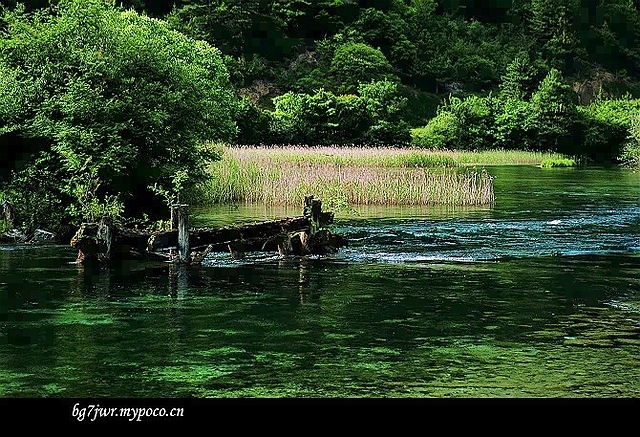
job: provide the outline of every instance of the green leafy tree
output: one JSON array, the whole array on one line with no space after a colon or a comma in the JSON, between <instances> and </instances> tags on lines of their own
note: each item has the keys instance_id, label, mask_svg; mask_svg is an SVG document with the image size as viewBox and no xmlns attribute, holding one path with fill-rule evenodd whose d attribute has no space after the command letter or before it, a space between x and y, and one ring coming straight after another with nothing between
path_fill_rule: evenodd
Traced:
<instances>
[{"instance_id":1,"label":"green leafy tree","mask_svg":"<svg viewBox=\"0 0 640 437\"><path fill-rule=\"evenodd\" d=\"M273 141L281 143L312 145L325 144L405 144L410 141L410 130L408 124L401 119L407 100L398 93L396 83L385 81L373 81L367 84L359 84L358 95L345 95L337 96L331 92L322 89L312 95L304 93L288 93L274 98L275 110L271 116L271 130Z\"/></svg>"},{"instance_id":2,"label":"green leafy tree","mask_svg":"<svg viewBox=\"0 0 640 437\"><path fill-rule=\"evenodd\" d=\"M270 144L274 141L271 134L270 126L272 122L272 116L270 111L262 109L252 102L247 98L241 98L238 109L235 115L236 122L239 132L236 142L239 144L249 145Z\"/></svg>"},{"instance_id":3,"label":"green leafy tree","mask_svg":"<svg viewBox=\"0 0 640 437\"><path fill-rule=\"evenodd\" d=\"M582 14L584 18L581 24L583 28L581 35L581 44L586 50L590 61L614 73L625 72L640 80L640 74L637 67L640 61L640 15L638 5L628 0L598 0L589 2L582 0Z\"/></svg>"},{"instance_id":4,"label":"green leafy tree","mask_svg":"<svg viewBox=\"0 0 640 437\"><path fill-rule=\"evenodd\" d=\"M295 9L296 3L306 3L293 0L272 0L268 1L260 0L185 0L179 2L167 19L173 28L194 38L204 40L217 47L225 54L250 60L257 55L272 61L280 61L289 55L298 42L294 39L287 36L287 19L292 19L302 12Z\"/></svg>"},{"instance_id":5,"label":"green leafy tree","mask_svg":"<svg viewBox=\"0 0 640 437\"><path fill-rule=\"evenodd\" d=\"M383 8L370 7L362 8L357 20L347 27L347 31L351 30L365 43L373 47L380 49L399 75L404 75L410 68L417 55L417 48L411 37L411 30L409 18L413 11L403 1L392 1Z\"/></svg>"},{"instance_id":6,"label":"green leafy tree","mask_svg":"<svg viewBox=\"0 0 640 437\"><path fill-rule=\"evenodd\" d=\"M407 103L407 98L400 95L398 91L398 83L387 81L373 81L369 83L362 83L359 85L358 92L370 121L369 126L365 138L370 144L395 145L407 144L411 141L410 126L402 119L402 115Z\"/></svg>"},{"instance_id":7,"label":"green leafy tree","mask_svg":"<svg viewBox=\"0 0 640 437\"><path fill-rule=\"evenodd\" d=\"M501 77L502 81L500 85L500 97L505 99L528 100L535 90L537 83L537 72L526 56L517 56L507 67L506 73Z\"/></svg>"},{"instance_id":8,"label":"green leafy tree","mask_svg":"<svg viewBox=\"0 0 640 437\"><path fill-rule=\"evenodd\" d=\"M494 96L484 97L471 96L463 99L452 96L438 109L438 116L427 124L428 132L441 132L456 136L442 139L441 145L453 146L458 149L480 150L490 148L496 144L495 120L499 105L499 101ZM434 122L434 128L428 127Z\"/></svg>"},{"instance_id":9,"label":"green leafy tree","mask_svg":"<svg viewBox=\"0 0 640 437\"><path fill-rule=\"evenodd\" d=\"M336 104L336 98L332 93L322 89L313 95L302 93L287 93L281 96L274 98L275 110L272 117L272 130L274 137L282 143L312 145L331 143L338 126L331 119L331 115L335 112Z\"/></svg>"},{"instance_id":10,"label":"green leafy tree","mask_svg":"<svg viewBox=\"0 0 640 437\"><path fill-rule=\"evenodd\" d=\"M360 82L380 81L392 77L393 68L381 51L362 43L346 43L336 49L331 64L331 70L335 78L339 84L339 91L342 93L351 93L356 91Z\"/></svg>"},{"instance_id":11,"label":"green leafy tree","mask_svg":"<svg viewBox=\"0 0 640 437\"><path fill-rule=\"evenodd\" d=\"M80 163L89 163L100 183L96 190L89 184L84 187L104 201L108 196L122 196L132 210L154 207L144 200L151 197L146 187L156 182L167 184L178 169L188 169L191 185L206 177L205 164L211 156L200 145L209 140L231 140L237 131L231 116L235 99L219 51L205 42L197 42L169 29L166 23L117 8L114 4L100 0L61 0L57 5L34 15L23 14L18 10L5 14L6 29L0 47L0 152L4 174L32 165L36 159L45 161L49 172L62 175L51 195L62 202L72 202L64 192L76 192L65 188L76 179Z\"/></svg>"},{"instance_id":12,"label":"green leafy tree","mask_svg":"<svg viewBox=\"0 0 640 437\"><path fill-rule=\"evenodd\" d=\"M362 99L358 96L354 94L338 95L336 101L336 108L333 120L338 126L336 137L336 142L340 144L361 144L364 139L364 134L369 127L370 123L369 113Z\"/></svg>"},{"instance_id":13,"label":"green leafy tree","mask_svg":"<svg viewBox=\"0 0 640 437\"><path fill-rule=\"evenodd\" d=\"M513 98L505 100L500 109L496 114L495 125L496 145L501 148L508 149L533 150L539 148L539 143L537 135L535 119L533 112L533 105L528 101Z\"/></svg>"},{"instance_id":14,"label":"green leafy tree","mask_svg":"<svg viewBox=\"0 0 640 437\"><path fill-rule=\"evenodd\" d=\"M581 25L580 19L581 15L581 9L580 0L531 0L529 7L529 27L533 40L537 43L533 46L541 51L542 59L546 62L547 68L555 68L566 74L573 74L578 67L577 63L586 56L580 46L578 31Z\"/></svg>"},{"instance_id":15,"label":"green leafy tree","mask_svg":"<svg viewBox=\"0 0 640 437\"><path fill-rule=\"evenodd\" d=\"M621 97L620 99L597 99L587 106L581 106L577 108L583 134L580 149L581 154L598 163L621 161L627 160L621 153L626 153L634 127L634 123L640 114L640 100Z\"/></svg>"},{"instance_id":16,"label":"green leafy tree","mask_svg":"<svg viewBox=\"0 0 640 437\"><path fill-rule=\"evenodd\" d=\"M540 84L538 88L531 98L530 123L534 126L538 139L538 148L545 150L554 150L564 153L578 153L580 141L578 124L578 116L576 106L577 97L569 85L565 83L562 75L557 69L552 69Z\"/></svg>"}]
</instances>

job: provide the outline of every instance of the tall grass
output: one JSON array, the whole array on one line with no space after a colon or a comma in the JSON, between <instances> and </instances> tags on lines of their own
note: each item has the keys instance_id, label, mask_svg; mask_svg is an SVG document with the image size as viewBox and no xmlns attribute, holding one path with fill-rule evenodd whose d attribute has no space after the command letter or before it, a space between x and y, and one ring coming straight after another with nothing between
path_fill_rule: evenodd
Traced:
<instances>
[{"instance_id":1,"label":"tall grass","mask_svg":"<svg viewBox=\"0 0 640 437\"><path fill-rule=\"evenodd\" d=\"M329 146L308 147L298 146L270 147L254 146L236 146L223 148L225 157L232 156L243 162L258 160L262 163L270 165L281 165L300 164L304 165L333 164L340 166L350 165L363 166L390 167L453 167L457 165L456 159L443 153L435 153L422 149L390 147L351 147Z\"/></svg>"},{"instance_id":2,"label":"tall grass","mask_svg":"<svg viewBox=\"0 0 640 437\"><path fill-rule=\"evenodd\" d=\"M313 194L333 204L368 205L429 205L436 204L459 205L476 205L492 203L494 199L492 178L485 170L477 171L473 169L454 169L455 161L450 157L443 155L434 155L409 149L390 148L290 147L275 148L259 147L231 147L226 149L221 160L210 165L211 182L202 188L203 196L207 203L230 203L243 202L276 205L299 204L305 195Z\"/></svg>"},{"instance_id":3,"label":"tall grass","mask_svg":"<svg viewBox=\"0 0 640 437\"><path fill-rule=\"evenodd\" d=\"M483 165L487 166L496 165L540 165L545 159L552 159L556 160L566 158L564 155L553 152L531 151L496 149L495 150L473 151L434 151L433 154L441 154L454 160L460 165Z\"/></svg>"},{"instance_id":4,"label":"tall grass","mask_svg":"<svg viewBox=\"0 0 640 437\"><path fill-rule=\"evenodd\" d=\"M542 161L540 165L543 168L547 168L568 167L574 167L577 165L574 159L567 158L555 159L549 158Z\"/></svg>"}]
</instances>

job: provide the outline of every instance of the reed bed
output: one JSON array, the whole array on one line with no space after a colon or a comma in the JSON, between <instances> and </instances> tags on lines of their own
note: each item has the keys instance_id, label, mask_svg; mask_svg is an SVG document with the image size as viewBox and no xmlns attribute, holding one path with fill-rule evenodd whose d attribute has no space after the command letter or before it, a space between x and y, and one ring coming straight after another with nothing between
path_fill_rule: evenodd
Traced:
<instances>
[{"instance_id":1,"label":"reed bed","mask_svg":"<svg viewBox=\"0 0 640 437\"><path fill-rule=\"evenodd\" d=\"M228 147L220 160L210 165L211 180L202 190L207 203L235 203L242 202L272 205L297 205L305 195L313 194L333 205L479 205L493 203L494 197L492 177L484 170L479 171L469 168L455 169L455 162L449 157L430 158L410 149L389 148L289 147L278 148L256 147Z\"/></svg>"},{"instance_id":2,"label":"reed bed","mask_svg":"<svg viewBox=\"0 0 640 437\"><path fill-rule=\"evenodd\" d=\"M561 154L553 152L533 151L514 150L494 149L496 150L474 151L433 151L434 154L439 154L446 156L455 161L460 165L482 165L486 166L497 165L540 165L545 159L558 160L566 157Z\"/></svg>"},{"instance_id":3,"label":"reed bed","mask_svg":"<svg viewBox=\"0 0 640 437\"><path fill-rule=\"evenodd\" d=\"M298 146L266 147L258 146L236 146L224 148L224 155L234 157L243 162L257 160L256 155L259 155L260 162L266 165L327 164L334 164L340 166L352 165L361 166L392 167L454 167L458 165L454 158L443 153L435 153L426 149L390 147L351 147L329 146L308 147Z\"/></svg>"}]
</instances>

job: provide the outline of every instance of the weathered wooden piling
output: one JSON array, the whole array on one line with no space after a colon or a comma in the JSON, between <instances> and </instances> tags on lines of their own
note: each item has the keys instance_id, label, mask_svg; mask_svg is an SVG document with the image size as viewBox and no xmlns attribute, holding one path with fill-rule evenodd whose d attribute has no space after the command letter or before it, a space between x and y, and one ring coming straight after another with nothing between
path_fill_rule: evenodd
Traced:
<instances>
[{"instance_id":1,"label":"weathered wooden piling","mask_svg":"<svg viewBox=\"0 0 640 437\"><path fill-rule=\"evenodd\" d=\"M172 222L174 217L177 223L178 237L178 260L182 263L188 263L190 260L190 245L189 230L188 226L189 224L188 205L184 204L172 206Z\"/></svg>"},{"instance_id":2,"label":"weathered wooden piling","mask_svg":"<svg viewBox=\"0 0 640 437\"><path fill-rule=\"evenodd\" d=\"M186 264L200 263L210 252L229 252L234 259L241 259L246 252L259 251L277 251L283 255L298 255L335 253L338 248L346 244L344 238L329 231L326 226L332 224L334 216L332 212L322 212L322 202L312 196L306 196L303 216L220 228L199 228L189 229L189 213L187 204L174 205L171 209L171 215L174 228L168 231L157 231L151 232L118 227L104 220L100 223L83 223L71 240L71 246L78 249L78 261L82 262L90 259L107 260L130 259L150 259L180 262Z\"/></svg>"}]
</instances>

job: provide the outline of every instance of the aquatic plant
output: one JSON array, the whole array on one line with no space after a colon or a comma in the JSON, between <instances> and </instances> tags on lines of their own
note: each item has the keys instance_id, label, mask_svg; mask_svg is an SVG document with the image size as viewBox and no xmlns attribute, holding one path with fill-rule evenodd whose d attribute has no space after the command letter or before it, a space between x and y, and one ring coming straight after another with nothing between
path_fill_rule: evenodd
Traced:
<instances>
[{"instance_id":1,"label":"aquatic plant","mask_svg":"<svg viewBox=\"0 0 640 437\"><path fill-rule=\"evenodd\" d=\"M546 158L541 162L540 166L543 168L566 167L575 167L577 162L573 159L565 158Z\"/></svg>"},{"instance_id":2,"label":"aquatic plant","mask_svg":"<svg viewBox=\"0 0 640 437\"><path fill-rule=\"evenodd\" d=\"M343 204L358 205L427 205L431 204L474 205L491 203L494 199L492 177L484 170L479 171L471 168L453 168L455 161L446 155L432 155L410 149L394 148L285 147L281 148L253 147L229 147L221 160L210 165L211 181L201 189L207 203L226 203L243 202L276 205L298 204L305 195L312 193L322 198L339 199Z\"/></svg>"}]
</instances>

